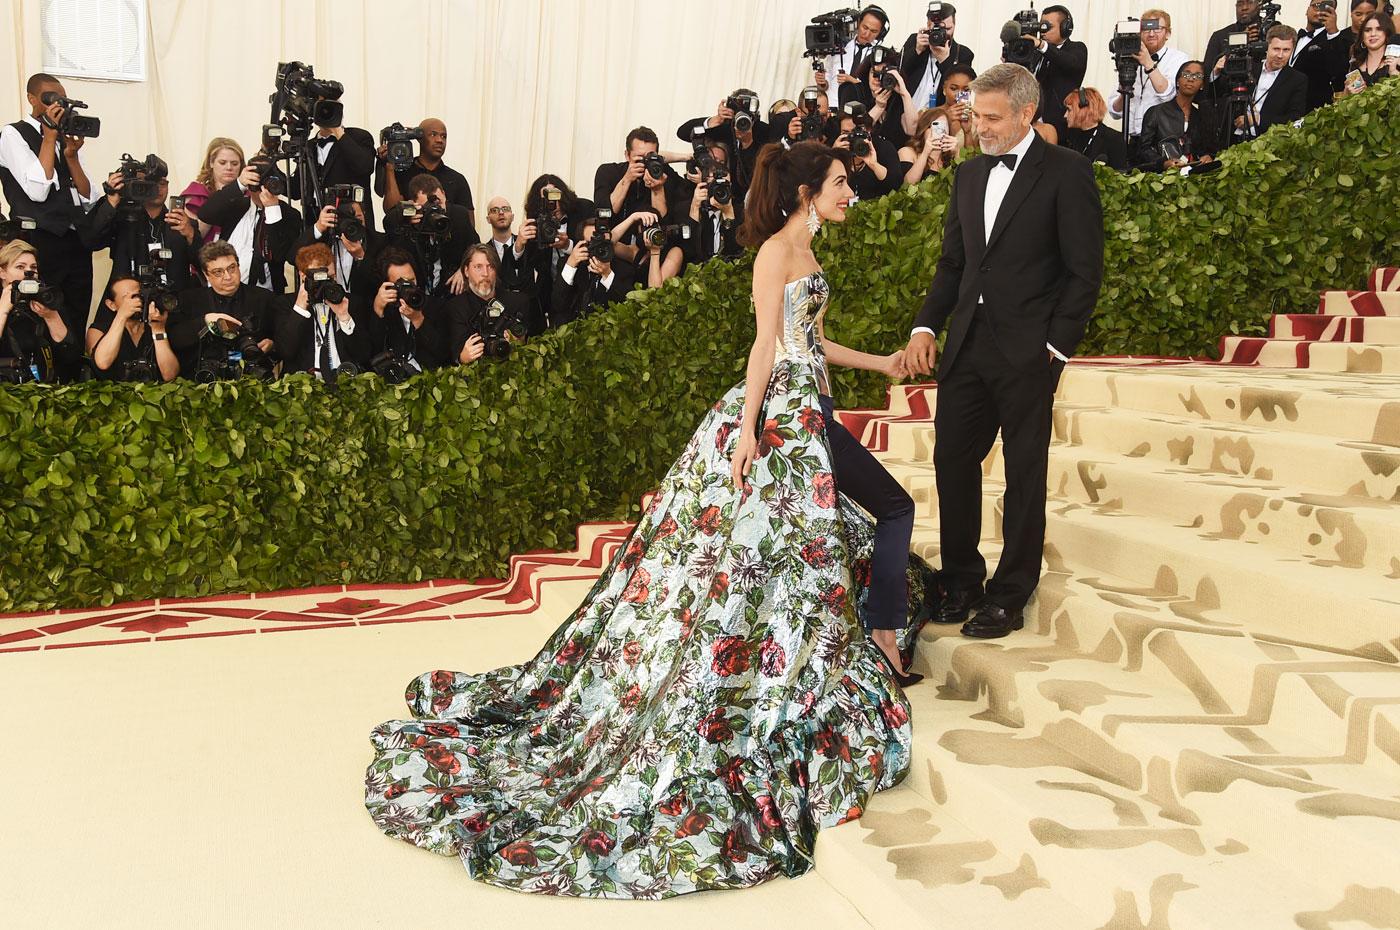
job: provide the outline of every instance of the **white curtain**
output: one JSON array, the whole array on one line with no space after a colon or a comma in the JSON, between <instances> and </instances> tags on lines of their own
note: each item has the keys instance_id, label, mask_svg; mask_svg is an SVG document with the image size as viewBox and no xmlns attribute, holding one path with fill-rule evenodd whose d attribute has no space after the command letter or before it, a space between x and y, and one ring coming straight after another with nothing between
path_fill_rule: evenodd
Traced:
<instances>
[{"instance_id":1,"label":"white curtain","mask_svg":"<svg viewBox=\"0 0 1400 930\"><path fill-rule=\"evenodd\" d=\"M89 143L83 155L94 180L106 176L123 152L160 154L170 163L175 191L193 177L209 137L226 134L256 148L277 62L291 60L312 63L318 75L344 82L347 123L376 133L395 119L413 125L426 116L440 116L450 127L446 162L466 174L473 187L480 226L489 197L506 195L518 209L527 183L541 172L557 173L587 195L598 163L620 159L626 133L637 124L653 127L666 147L681 147L674 130L689 117L712 113L720 99L740 85L756 89L765 108L778 97L792 98L811 77L801 38L810 17L838 6L811 0L244 0L149 0L149 81L129 84L64 79L70 95L85 100L103 121L102 136ZM11 75L5 122L19 117L27 74L41 70L40 6L66 0L6 0L0 33L0 60ZM1074 38L1090 46L1089 85L1104 88L1113 83L1106 45L1115 20L1138 14L1149 4L1122 0L1070 0L1078 22ZM979 68L996 62L1000 26L1024 4L1009 0L961 1L956 38L974 49ZM1198 57L1211 31L1233 20L1233 0L1165 0L1174 21L1173 44ZM924 22L925 0L888 0L893 27L885 43L897 46ZM1284 13L1300 19L1306 0L1291 0Z\"/></svg>"}]
</instances>

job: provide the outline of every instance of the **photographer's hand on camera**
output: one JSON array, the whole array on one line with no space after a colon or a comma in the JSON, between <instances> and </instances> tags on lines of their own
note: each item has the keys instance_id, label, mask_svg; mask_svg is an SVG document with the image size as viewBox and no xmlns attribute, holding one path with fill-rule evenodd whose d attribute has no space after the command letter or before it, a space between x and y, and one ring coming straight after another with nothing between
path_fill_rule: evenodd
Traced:
<instances>
[{"instance_id":1,"label":"photographer's hand on camera","mask_svg":"<svg viewBox=\"0 0 1400 930\"><path fill-rule=\"evenodd\" d=\"M734 111L727 106L727 98L720 101L715 115L707 120L705 125L710 128L715 128L733 120L734 115Z\"/></svg>"},{"instance_id":2,"label":"photographer's hand on camera","mask_svg":"<svg viewBox=\"0 0 1400 930\"><path fill-rule=\"evenodd\" d=\"M464 364L473 363L484 355L485 344L482 336L478 333L474 333L466 339L459 357L459 361Z\"/></svg>"},{"instance_id":3,"label":"photographer's hand on camera","mask_svg":"<svg viewBox=\"0 0 1400 930\"><path fill-rule=\"evenodd\" d=\"M373 312L380 318L384 317L390 305L399 302L398 290L395 283L391 281L385 281L379 286L372 304Z\"/></svg>"},{"instance_id":4,"label":"photographer's hand on camera","mask_svg":"<svg viewBox=\"0 0 1400 930\"><path fill-rule=\"evenodd\" d=\"M576 243L565 262L569 267L577 268L589 261L590 257L586 241Z\"/></svg>"},{"instance_id":5,"label":"photographer's hand on camera","mask_svg":"<svg viewBox=\"0 0 1400 930\"><path fill-rule=\"evenodd\" d=\"M611 195L611 205L615 214L621 213L625 200L633 185L638 179L643 178L646 174L642 156L638 155L629 156L627 167L615 187Z\"/></svg>"},{"instance_id":6,"label":"photographer's hand on camera","mask_svg":"<svg viewBox=\"0 0 1400 930\"><path fill-rule=\"evenodd\" d=\"M332 204L322 208L316 220L315 227L318 237L323 239L328 237L337 225L336 207Z\"/></svg>"}]
</instances>

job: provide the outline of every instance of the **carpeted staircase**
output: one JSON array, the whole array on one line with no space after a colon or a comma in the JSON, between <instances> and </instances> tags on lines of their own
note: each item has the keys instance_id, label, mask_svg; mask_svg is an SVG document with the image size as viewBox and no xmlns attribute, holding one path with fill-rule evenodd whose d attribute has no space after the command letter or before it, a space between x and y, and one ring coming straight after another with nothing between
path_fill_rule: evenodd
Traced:
<instances>
[{"instance_id":1,"label":"carpeted staircase","mask_svg":"<svg viewBox=\"0 0 1400 930\"><path fill-rule=\"evenodd\" d=\"M1368 293L1324 297L1321 315L1276 317L1271 340L1226 340L1227 364L1086 362L1068 368L1058 394L1050 462L1046 573L1028 610L1026 631L991 643L963 639L954 628L933 628L922 639L916 667L930 678L912 690L917 758L905 784L876 798L861 822L820 834L817 869L877 927L938 926L1103 928L1107 930L1400 926L1400 543L1400 335L1400 297L1400 276L1389 269L1373 273ZM920 503L915 547L936 563L938 533L932 462L934 387L897 388L889 411L846 415ZM1002 463L995 449L985 468L983 539L993 559L998 546Z\"/></svg>"}]
</instances>

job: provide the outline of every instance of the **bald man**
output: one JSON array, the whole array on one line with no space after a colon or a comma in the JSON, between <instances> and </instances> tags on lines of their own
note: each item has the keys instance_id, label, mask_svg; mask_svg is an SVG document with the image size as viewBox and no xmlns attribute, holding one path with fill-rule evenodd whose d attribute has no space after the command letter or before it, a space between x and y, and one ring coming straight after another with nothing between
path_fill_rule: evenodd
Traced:
<instances>
[{"instance_id":1,"label":"bald man","mask_svg":"<svg viewBox=\"0 0 1400 930\"><path fill-rule=\"evenodd\" d=\"M381 145L379 149L379 162L376 168L375 191L383 197L386 212L403 200L409 183L417 175L430 174L437 178L445 191L448 202L467 209L471 227L475 227L474 205L469 184L463 175L445 164L442 159L447 147L447 126L439 118L426 118L419 125L424 137L419 144L419 154L407 168L388 173L384 159L388 147Z\"/></svg>"}]
</instances>

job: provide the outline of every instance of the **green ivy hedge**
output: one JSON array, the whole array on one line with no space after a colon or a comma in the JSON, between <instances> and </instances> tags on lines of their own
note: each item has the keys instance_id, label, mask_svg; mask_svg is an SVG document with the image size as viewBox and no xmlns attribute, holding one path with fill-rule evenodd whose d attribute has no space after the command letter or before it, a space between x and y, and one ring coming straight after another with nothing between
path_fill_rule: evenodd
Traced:
<instances>
[{"instance_id":1,"label":"green ivy hedge","mask_svg":"<svg viewBox=\"0 0 1400 930\"><path fill-rule=\"evenodd\" d=\"M511 553L569 546L578 522L625 518L673 460L706 407L740 377L752 335L748 262L710 264L519 349L510 362L430 373L393 387L370 376L342 380L335 394L303 375L268 384L143 386L111 384L0 389L0 610L27 610L346 582L403 582L438 577L501 576ZM1369 266L1399 261L1400 216L1395 209L1400 160L1393 137L1400 113L1400 82L1395 80L1227 155L1222 171L1200 178L1100 175L1108 227L1107 284L1084 353L1194 355L1210 352L1222 332L1261 332L1272 311L1312 309L1322 288L1359 286ZM824 231L818 247L836 296L828 318L832 338L873 352L900 347L938 260L948 176L853 209L847 223ZM884 384L877 375L839 376L836 400L846 407L882 404Z\"/></svg>"}]
</instances>

